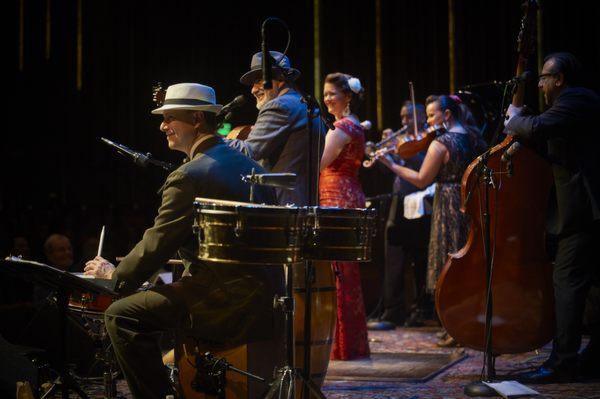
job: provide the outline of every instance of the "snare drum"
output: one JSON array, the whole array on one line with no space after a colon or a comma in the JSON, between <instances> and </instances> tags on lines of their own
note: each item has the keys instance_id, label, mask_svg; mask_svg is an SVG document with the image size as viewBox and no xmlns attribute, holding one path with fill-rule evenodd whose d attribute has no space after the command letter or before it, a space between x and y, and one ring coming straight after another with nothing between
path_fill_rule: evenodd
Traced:
<instances>
[{"instance_id":1,"label":"snare drum","mask_svg":"<svg viewBox=\"0 0 600 399\"><path fill-rule=\"evenodd\" d=\"M348 261L369 261L371 257L372 239L376 231L376 210L353 208L349 209L330 207L307 207L307 213L305 251L305 258L315 260Z\"/></svg>"},{"instance_id":2,"label":"snare drum","mask_svg":"<svg viewBox=\"0 0 600 399\"><path fill-rule=\"evenodd\" d=\"M194 205L196 216L194 230L197 236L199 245L199 258L206 261L236 264L271 264L276 265L299 262L303 260L303 238L306 208L263 205L239 202L200 198L196 198Z\"/></svg>"},{"instance_id":3,"label":"snare drum","mask_svg":"<svg viewBox=\"0 0 600 399\"><path fill-rule=\"evenodd\" d=\"M103 313L116 299L109 295L101 294L94 294L83 292L73 292L69 299L68 308L73 311L91 313Z\"/></svg>"}]
</instances>

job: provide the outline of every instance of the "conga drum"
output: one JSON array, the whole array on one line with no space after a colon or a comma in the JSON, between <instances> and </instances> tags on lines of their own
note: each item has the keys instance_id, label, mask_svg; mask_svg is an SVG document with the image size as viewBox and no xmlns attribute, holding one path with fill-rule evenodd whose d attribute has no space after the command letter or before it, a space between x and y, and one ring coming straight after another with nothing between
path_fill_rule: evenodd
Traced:
<instances>
[{"instance_id":1,"label":"conga drum","mask_svg":"<svg viewBox=\"0 0 600 399\"><path fill-rule=\"evenodd\" d=\"M293 264L293 270L295 310L294 319L295 349L295 367L300 369L304 368L304 354L306 350L310 350L310 379L321 388L327 371L336 320L336 290L334 277L330 262L324 261L313 261L314 279L311 285L311 334L309 342L305 342L304 332L306 295L305 272L305 263ZM302 386L298 382L295 397L300 398Z\"/></svg>"}]
</instances>

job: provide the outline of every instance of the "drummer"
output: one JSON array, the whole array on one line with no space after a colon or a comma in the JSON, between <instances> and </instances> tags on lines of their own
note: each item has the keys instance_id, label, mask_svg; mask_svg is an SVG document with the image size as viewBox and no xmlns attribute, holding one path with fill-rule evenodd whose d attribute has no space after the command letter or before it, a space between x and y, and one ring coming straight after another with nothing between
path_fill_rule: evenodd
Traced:
<instances>
[{"instance_id":1,"label":"drummer","mask_svg":"<svg viewBox=\"0 0 600 399\"><path fill-rule=\"evenodd\" d=\"M113 303L105 312L106 327L118 361L126 378L134 398L161 398L174 393L161 359L161 352L154 333L174 328L187 328L198 339L221 344L237 344L255 339L268 339L275 328L271 309L273 295L281 289L281 276L278 268L246 267L200 263L197 258L198 242L192 233L194 197L203 197L239 201L248 201L250 187L240 180L240 175L265 172L258 164L225 144L215 133L216 128L215 115L222 107L216 103L215 92L211 87L193 83L182 83L168 87L163 106L151 112L164 115L159 129L164 133L169 149L183 152L190 159L169 175L161 191L162 202L152 227L147 230L141 240L116 268L104 258L97 257L86 263L85 273L100 278L112 279L118 292L128 296ZM168 260L177 251L185 266L184 276L180 281L130 295ZM256 187L254 193L255 202L272 204L276 201L274 192L264 187Z\"/></svg>"}]
</instances>

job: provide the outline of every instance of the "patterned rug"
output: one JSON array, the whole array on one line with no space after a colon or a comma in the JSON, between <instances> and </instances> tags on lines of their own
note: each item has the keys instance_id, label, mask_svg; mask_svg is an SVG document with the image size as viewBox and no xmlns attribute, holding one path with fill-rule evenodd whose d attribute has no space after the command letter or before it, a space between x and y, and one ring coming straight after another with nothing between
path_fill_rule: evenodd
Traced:
<instances>
[{"instance_id":1,"label":"patterned rug","mask_svg":"<svg viewBox=\"0 0 600 399\"><path fill-rule=\"evenodd\" d=\"M460 353L387 353L371 353L370 358L353 361L330 361L326 381L360 381L383 382L425 382L462 359L467 356Z\"/></svg>"},{"instance_id":2,"label":"patterned rug","mask_svg":"<svg viewBox=\"0 0 600 399\"><path fill-rule=\"evenodd\" d=\"M371 352L376 353L418 353L468 355L462 361L456 362L432 378L424 382L384 382L372 380L350 381L340 381L327 379L322 389L328 399L386 399L391 398L405 399L438 398L449 399L464 398L463 389L469 382L479 380L483 359L481 352L460 348L439 348L435 346L437 328L399 328L393 331L374 331L369 333ZM529 386L539 392L542 398L551 399L600 399L600 381L582 383L533 385ZM511 374L531 370L541 364L548 357L551 347L548 345L539 351L515 355L504 355L497 358L496 367L499 379L510 379ZM102 384L84 386L84 390L93 398L104 398ZM120 379L117 384L118 397L131 398L126 382ZM356 361L348 361L346 367L351 367ZM74 394L70 398L77 398Z\"/></svg>"}]
</instances>

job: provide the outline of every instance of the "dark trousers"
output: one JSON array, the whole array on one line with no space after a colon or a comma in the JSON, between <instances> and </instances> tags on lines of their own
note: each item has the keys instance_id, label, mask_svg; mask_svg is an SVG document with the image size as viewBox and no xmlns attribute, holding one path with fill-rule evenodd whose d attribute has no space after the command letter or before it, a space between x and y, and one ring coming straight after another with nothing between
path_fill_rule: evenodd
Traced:
<instances>
[{"instance_id":1,"label":"dark trousers","mask_svg":"<svg viewBox=\"0 0 600 399\"><path fill-rule=\"evenodd\" d=\"M598 256L597 251L600 247L600 236L599 229L600 225L596 224L576 233L559 238L558 242L553 274L555 297L556 331L553 345L552 366L558 368L567 368L575 366L578 358L578 353L581 343L583 317L587 298L590 287L598 272Z\"/></svg>"},{"instance_id":2,"label":"dark trousers","mask_svg":"<svg viewBox=\"0 0 600 399\"><path fill-rule=\"evenodd\" d=\"M199 277L193 276L183 277L180 281L134 294L113 303L105 312L105 325L114 348L115 355L127 381L133 397L147 399L164 399L166 395L174 393L165 368L162 363L162 354L157 334L168 329L185 328L195 339L216 344L236 344L270 337L274 330L272 303L274 293L281 290L281 273L274 268L265 268L263 273L243 275L234 273L230 276L203 272ZM261 278L272 274L274 279ZM219 271L223 271L228 268L224 266Z\"/></svg>"},{"instance_id":3,"label":"dark trousers","mask_svg":"<svg viewBox=\"0 0 600 399\"><path fill-rule=\"evenodd\" d=\"M404 306L404 275L410 262L414 262L415 268L415 286L417 301L421 300L424 293L427 262L427 249L431 216L424 216L418 219L407 219L403 217L403 206L398 206L400 213L393 222L388 223L386 230L386 248L383 301L384 309L383 319L395 322L407 315Z\"/></svg>"}]
</instances>

